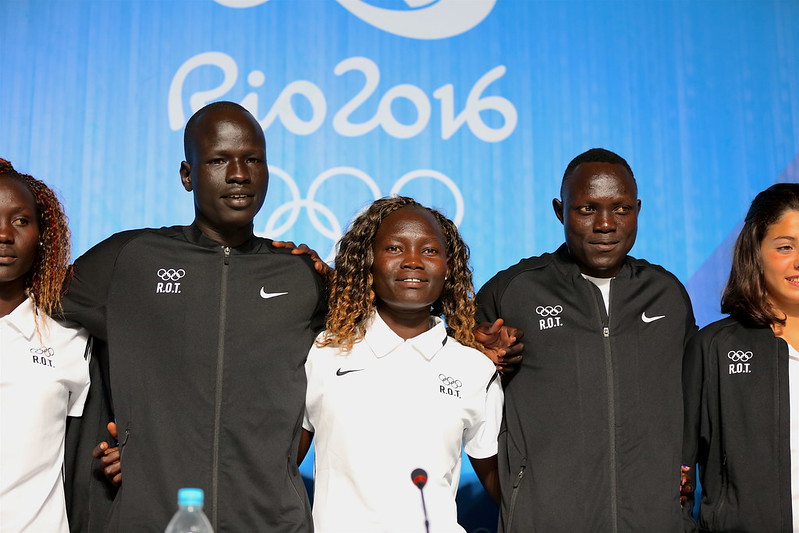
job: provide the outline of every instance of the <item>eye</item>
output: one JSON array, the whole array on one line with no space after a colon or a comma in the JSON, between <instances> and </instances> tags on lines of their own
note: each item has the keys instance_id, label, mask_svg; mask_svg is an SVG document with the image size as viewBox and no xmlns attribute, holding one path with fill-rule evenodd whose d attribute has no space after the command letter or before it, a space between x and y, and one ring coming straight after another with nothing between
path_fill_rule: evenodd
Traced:
<instances>
[{"instance_id":1,"label":"eye","mask_svg":"<svg viewBox=\"0 0 799 533\"><path fill-rule=\"evenodd\" d=\"M585 205L587 206L580 206L576 208L576 210L579 214L584 215L588 215L593 213L594 211L593 207L589 206Z\"/></svg>"},{"instance_id":2,"label":"eye","mask_svg":"<svg viewBox=\"0 0 799 533\"><path fill-rule=\"evenodd\" d=\"M225 163L225 160L221 158L215 158L208 161L208 164L213 165L221 165Z\"/></svg>"},{"instance_id":3,"label":"eye","mask_svg":"<svg viewBox=\"0 0 799 533\"><path fill-rule=\"evenodd\" d=\"M777 247L776 249L778 252L785 253L789 253L793 250L793 246L789 245L785 244L787 245L782 245Z\"/></svg>"},{"instance_id":4,"label":"eye","mask_svg":"<svg viewBox=\"0 0 799 533\"><path fill-rule=\"evenodd\" d=\"M247 163L252 164L258 164L263 163L263 160L259 158L253 157L247 159Z\"/></svg>"},{"instance_id":5,"label":"eye","mask_svg":"<svg viewBox=\"0 0 799 533\"><path fill-rule=\"evenodd\" d=\"M614 213L624 215L629 214L632 210L632 206L626 205L622 205L624 206L618 206L614 209Z\"/></svg>"},{"instance_id":6,"label":"eye","mask_svg":"<svg viewBox=\"0 0 799 533\"><path fill-rule=\"evenodd\" d=\"M386 247L386 251L394 253L401 252L401 248L399 246L395 245L390 245Z\"/></svg>"},{"instance_id":7,"label":"eye","mask_svg":"<svg viewBox=\"0 0 799 533\"><path fill-rule=\"evenodd\" d=\"M29 219L28 219L24 217L18 217L12 220L12 224L16 226L26 226L30 223Z\"/></svg>"},{"instance_id":8,"label":"eye","mask_svg":"<svg viewBox=\"0 0 799 533\"><path fill-rule=\"evenodd\" d=\"M431 247L428 247L423 249L423 253L427 255L435 255L439 253L439 249Z\"/></svg>"}]
</instances>

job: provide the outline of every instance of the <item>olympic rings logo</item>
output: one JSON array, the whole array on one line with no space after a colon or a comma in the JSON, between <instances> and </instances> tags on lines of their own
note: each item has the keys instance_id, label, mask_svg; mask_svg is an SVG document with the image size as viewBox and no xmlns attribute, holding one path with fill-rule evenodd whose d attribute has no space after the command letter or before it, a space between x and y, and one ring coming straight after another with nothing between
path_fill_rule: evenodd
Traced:
<instances>
[{"instance_id":1,"label":"olympic rings logo","mask_svg":"<svg viewBox=\"0 0 799 533\"><path fill-rule=\"evenodd\" d=\"M747 362L753 357L753 353L750 351L732 350L728 352L728 358L734 362Z\"/></svg>"},{"instance_id":2,"label":"olympic rings logo","mask_svg":"<svg viewBox=\"0 0 799 533\"><path fill-rule=\"evenodd\" d=\"M563 310L563 308L560 304L555 306L538 306L535 312L541 316L546 316L546 317L559 315Z\"/></svg>"},{"instance_id":3,"label":"olympic rings logo","mask_svg":"<svg viewBox=\"0 0 799 533\"><path fill-rule=\"evenodd\" d=\"M459 389L462 385L461 381L450 377L443 374L439 374L439 378L443 384L451 388L455 389Z\"/></svg>"},{"instance_id":4,"label":"olympic rings logo","mask_svg":"<svg viewBox=\"0 0 799 533\"><path fill-rule=\"evenodd\" d=\"M173 268L166 269L162 268L157 271L157 276L164 281L177 281L184 277L185 273L185 269L171 269Z\"/></svg>"},{"instance_id":5,"label":"olympic rings logo","mask_svg":"<svg viewBox=\"0 0 799 533\"><path fill-rule=\"evenodd\" d=\"M328 169L317 176L310 185L305 198L303 198L296 182L285 170L269 165L270 178L277 178L287 185L290 199L271 212L264 228L259 234L270 238L277 239L291 229L297 222L301 213L304 209L312 226L318 233L332 242L330 250L324 260L333 261L335 254L335 245L340 239L349 223L343 225L330 207L331 203L320 201L317 196L321 187L330 180L338 181L344 177L352 177L364 184L368 192L368 201L365 205L384 196L375 180L362 170L352 167L336 167ZM451 194L455 204L455 216L450 218L459 226L464 216L464 201L462 193L455 182L443 173L429 169L420 169L406 173L395 182L388 193L389 196L398 195L411 181L428 178L443 184ZM343 198L352 199L354 194L345 194ZM362 207L352 217L356 216L367 207ZM359 202L352 210L363 204ZM347 188L348 193L352 190Z\"/></svg>"},{"instance_id":6,"label":"olympic rings logo","mask_svg":"<svg viewBox=\"0 0 799 533\"><path fill-rule=\"evenodd\" d=\"M38 348L31 348L29 352L35 355L43 355L47 357L52 357L54 354L54 350L50 347L42 347Z\"/></svg>"}]
</instances>

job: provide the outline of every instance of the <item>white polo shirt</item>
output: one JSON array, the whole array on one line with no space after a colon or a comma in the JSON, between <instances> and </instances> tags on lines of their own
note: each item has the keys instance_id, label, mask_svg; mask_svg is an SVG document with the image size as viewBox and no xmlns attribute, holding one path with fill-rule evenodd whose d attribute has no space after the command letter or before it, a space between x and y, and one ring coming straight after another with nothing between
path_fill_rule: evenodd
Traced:
<instances>
[{"instance_id":1,"label":"white polo shirt","mask_svg":"<svg viewBox=\"0 0 799 533\"><path fill-rule=\"evenodd\" d=\"M36 331L33 305L27 299L11 313L0 319L0 532L68 532L62 472L66 423L66 416L81 416L89 386L88 351L88 333L81 328L66 328L44 315L40 315L41 340Z\"/></svg>"},{"instance_id":2,"label":"white polo shirt","mask_svg":"<svg viewBox=\"0 0 799 533\"><path fill-rule=\"evenodd\" d=\"M364 338L348 353L329 347L311 349L306 364L308 382L304 428L315 433L315 481L313 514L316 533L391 532L424 531L424 518L419 490L411 481L411 472L417 468L425 469L429 477L424 492L431 532L464 532L457 522L455 499L461 468L462 445L472 458L485 458L496 455L498 431L502 413L503 393L492 362L479 351L464 346L448 336L441 319L431 317L432 329L404 342L375 312Z\"/></svg>"}]
</instances>

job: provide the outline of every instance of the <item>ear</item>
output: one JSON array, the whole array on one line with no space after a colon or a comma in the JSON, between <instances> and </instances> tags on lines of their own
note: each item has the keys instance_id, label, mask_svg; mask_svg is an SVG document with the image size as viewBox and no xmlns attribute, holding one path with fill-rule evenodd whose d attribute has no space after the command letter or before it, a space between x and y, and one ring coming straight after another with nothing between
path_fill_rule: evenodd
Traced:
<instances>
[{"instance_id":1,"label":"ear","mask_svg":"<svg viewBox=\"0 0 799 533\"><path fill-rule=\"evenodd\" d=\"M181 181L185 190L190 192L192 191L191 174L191 167L189 163L183 160L181 163L179 172L181 177Z\"/></svg>"},{"instance_id":2,"label":"ear","mask_svg":"<svg viewBox=\"0 0 799 533\"><path fill-rule=\"evenodd\" d=\"M555 198L552 201L553 209L558 220L562 223L564 222L563 213L563 204L559 199Z\"/></svg>"},{"instance_id":3,"label":"ear","mask_svg":"<svg viewBox=\"0 0 799 533\"><path fill-rule=\"evenodd\" d=\"M637 202L636 210L637 214L640 214L642 203L640 199L638 199Z\"/></svg>"}]
</instances>

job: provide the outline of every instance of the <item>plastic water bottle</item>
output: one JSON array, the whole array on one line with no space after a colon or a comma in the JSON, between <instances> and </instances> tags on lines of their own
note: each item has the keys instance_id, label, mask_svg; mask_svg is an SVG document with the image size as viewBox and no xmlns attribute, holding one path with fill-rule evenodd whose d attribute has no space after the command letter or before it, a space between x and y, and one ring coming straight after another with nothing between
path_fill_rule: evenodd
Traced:
<instances>
[{"instance_id":1,"label":"plastic water bottle","mask_svg":"<svg viewBox=\"0 0 799 533\"><path fill-rule=\"evenodd\" d=\"M213 529L208 519L202 510L204 501L204 493L202 489L194 488L183 488L178 491L178 503L179 509L173 516L166 528L165 533L213 533Z\"/></svg>"}]
</instances>

